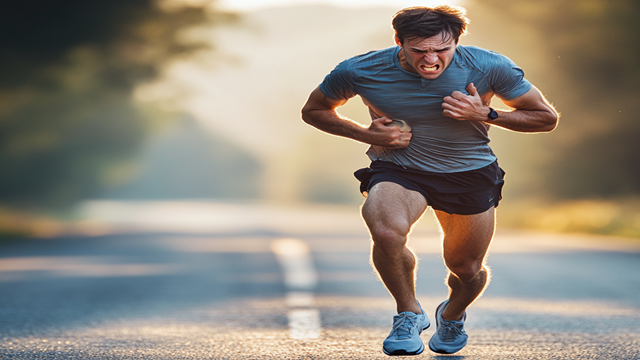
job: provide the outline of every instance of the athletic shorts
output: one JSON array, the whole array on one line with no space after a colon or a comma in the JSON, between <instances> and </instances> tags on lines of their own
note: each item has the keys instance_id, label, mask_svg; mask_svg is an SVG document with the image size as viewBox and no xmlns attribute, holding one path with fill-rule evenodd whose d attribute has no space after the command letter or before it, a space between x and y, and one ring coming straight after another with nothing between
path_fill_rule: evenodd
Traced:
<instances>
[{"instance_id":1,"label":"athletic shorts","mask_svg":"<svg viewBox=\"0 0 640 360\"><path fill-rule=\"evenodd\" d=\"M416 191L423 195L429 205L434 209L443 211L450 214L469 215L481 213L493 207L497 207L502 197L502 190L505 172L499 166L497 161L485 167L469 171L454 173L437 173L405 168L390 162L380 161L373 161L369 167L360 169L353 174L361 182L360 190L364 195L375 185L381 182L392 182L400 185L407 189Z\"/></svg>"}]
</instances>

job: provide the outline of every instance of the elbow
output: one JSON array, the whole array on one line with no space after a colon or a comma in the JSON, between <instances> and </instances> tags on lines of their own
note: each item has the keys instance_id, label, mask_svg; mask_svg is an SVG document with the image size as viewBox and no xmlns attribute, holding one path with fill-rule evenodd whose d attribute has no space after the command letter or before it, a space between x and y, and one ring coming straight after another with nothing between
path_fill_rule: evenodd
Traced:
<instances>
[{"instance_id":1,"label":"elbow","mask_svg":"<svg viewBox=\"0 0 640 360\"><path fill-rule=\"evenodd\" d=\"M548 116L547 123L545 128L545 132L550 132L556 129L558 125L560 116L560 114L553 109L551 109Z\"/></svg>"},{"instance_id":2,"label":"elbow","mask_svg":"<svg viewBox=\"0 0 640 360\"><path fill-rule=\"evenodd\" d=\"M302 121L303 121L308 124L312 124L309 122L311 121L310 118L309 111L306 107L306 106L302 108L301 113L301 117Z\"/></svg>"},{"instance_id":3,"label":"elbow","mask_svg":"<svg viewBox=\"0 0 640 360\"><path fill-rule=\"evenodd\" d=\"M305 105L301 110L301 118L305 123L313 126L313 109L307 105Z\"/></svg>"},{"instance_id":4,"label":"elbow","mask_svg":"<svg viewBox=\"0 0 640 360\"><path fill-rule=\"evenodd\" d=\"M317 128L323 123L323 118L325 115L325 111L316 107L305 105L301 111L301 119L307 124Z\"/></svg>"},{"instance_id":5,"label":"elbow","mask_svg":"<svg viewBox=\"0 0 640 360\"><path fill-rule=\"evenodd\" d=\"M307 102L302 108L302 110L300 110L300 115L303 121L308 124L312 126L314 126L315 122L314 119L316 118L317 114L318 108Z\"/></svg>"},{"instance_id":6,"label":"elbow","mask_svg":"<svg viewBox=\"0 0 640 360\"><path fill-rule=\"evenodd\" d=\"M552 132L558 126L560 114L552 107L550 107L544 111L539 118L539 125L536 132L543 132L541 133Z\"/></svg>"}]
</instances>

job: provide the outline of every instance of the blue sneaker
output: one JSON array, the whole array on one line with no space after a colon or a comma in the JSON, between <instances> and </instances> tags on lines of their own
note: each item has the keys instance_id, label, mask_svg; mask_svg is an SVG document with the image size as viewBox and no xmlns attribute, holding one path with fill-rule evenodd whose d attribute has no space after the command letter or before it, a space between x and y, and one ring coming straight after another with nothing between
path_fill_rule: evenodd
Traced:
<instances>
[{"instance_id":1,"label":"blue sneaker","mask_svg":"<svg viewBox=\"0 0 640 360\"><path fill-rule=\"evenodd\" d=\"M439 305L436 310L436 331L429 342L429 348L436 353L447 354L452 354L462 349L466 345L468 337L464 330L464 322L466 319L466 312L463 316L462 321L447 321L442 318L442 314L448 303L448 299Z\"/></svg>"},{"instance_id":2,"label":"blue sneaker","mask_svg":"<svg viewBox=\"0 0 640 360\"><path fill-rule=\"evenodd\" d=\"M424 350L424 345L420 337L421 332L430 326L429 319L421 308L422 314L416 314L412 312L402 312L394 317L393 329L387 338L383 341L383 352L388 355L416 355L421 354Z\"/></svg>"}]
</instances>

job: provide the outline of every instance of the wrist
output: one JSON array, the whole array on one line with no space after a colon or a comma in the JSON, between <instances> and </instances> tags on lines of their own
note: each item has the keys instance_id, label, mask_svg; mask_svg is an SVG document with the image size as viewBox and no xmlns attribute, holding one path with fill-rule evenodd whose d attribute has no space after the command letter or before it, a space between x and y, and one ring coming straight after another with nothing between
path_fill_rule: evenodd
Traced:
<instances>
[{"instance_id":1,"label":"wrist","mask_svg":"<svg viewBox=\"0 0 640 360\"><path fill-rule=\"evenodd\" d=\"M498 119L499 115L496 110L491 107L487 107L486 117L485 117L484 121L489 123L494 121L494 120Z\"/></svg>"}]
</instances>

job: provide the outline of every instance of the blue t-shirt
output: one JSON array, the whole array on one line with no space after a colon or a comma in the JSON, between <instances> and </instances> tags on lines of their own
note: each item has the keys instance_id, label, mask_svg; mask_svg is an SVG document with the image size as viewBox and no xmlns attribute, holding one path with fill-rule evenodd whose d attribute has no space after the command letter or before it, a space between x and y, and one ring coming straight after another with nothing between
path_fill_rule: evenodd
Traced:
<instances>
[{"instance_id":1,"label":"blue t-shirt","mask_svg":"<svg viewBox=\"0 0 640 360\"><path fill-rule=\"evenodd\" d=\"M465 87L473 81L482 99L488 99L495 94L506 100L514 99L528 92L532 85L524 78L524 72L508 58L497 53L472 46L458 45L451 63L439 77L430 81L402 68L398 58L400 47L393 47L354 57L339 64L324 80L320 86L321 91L328 97L335 100L348 99L359 94L369 109L372 119L384 116L406 121L412 128L412 138L407 148L395 149L372 145L367 152L370 159L391 162L405 167L440 173L451 173L479 169L495 161L496 157L489 146L488 125L477 121L459 121L442 115L443 98L456 90L468 94Z\"/></svg>"}]
</instances>

